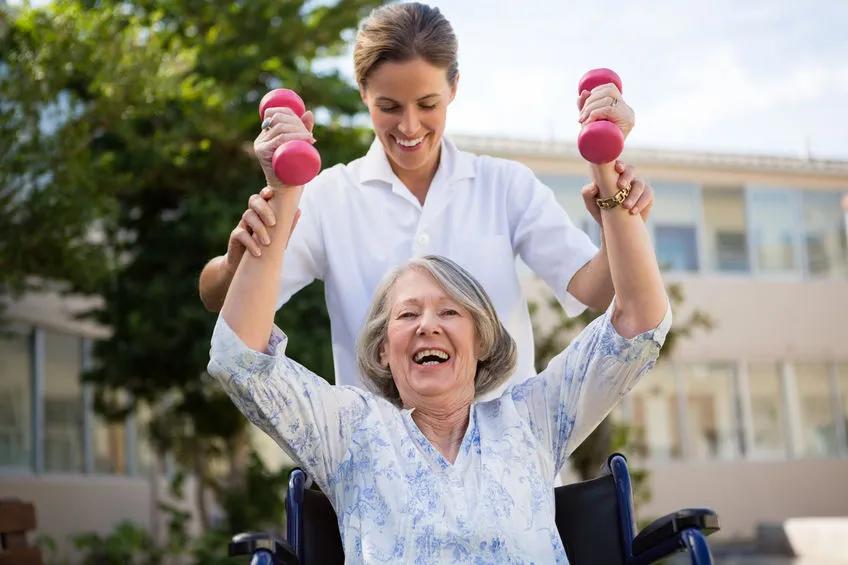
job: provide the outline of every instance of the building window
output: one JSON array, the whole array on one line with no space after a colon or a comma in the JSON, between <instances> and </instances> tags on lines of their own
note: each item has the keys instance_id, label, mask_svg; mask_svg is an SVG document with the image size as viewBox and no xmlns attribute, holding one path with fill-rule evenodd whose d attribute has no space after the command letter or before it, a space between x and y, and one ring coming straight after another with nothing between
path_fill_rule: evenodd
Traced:
<instances>
[{"instance_id":1,"label":"building window","mask_svg":"<svg viewBox=\"0 0 848 565\"><path fill-rule=\"evenodd\" d=\"M749 272L748 241L746 227L745 195L743 189L731 189L706 187L703 191L704 223L704 243L707 268L713 271L724 272Z\"/></svg>"},{"instance_id":2,"label":"building window","mask_svg":"<svg viewBox=\"0 0 848 565\"><path fill-rule=\"evenodd\" d=\"M573 223L588 235L595 245L600 246L600 227L591 215L586 209L581 192L582 187L589 182L588 178L576 176L554 175L540 175L539 178L541 182L552 189L558 201L567 213Z\"/></svg>"},{"instance_id":3,"label":"building window","mask_svg":"<svg viewBox=\"0 0 848 565\"><path fill-rule=\"evenodd\" d=\"M31 468L32 424L31 350L29 337L24 333L23 328L12 328L8 336L0 336L0 467Z\"/></svg>"},{"instance_id":4,"label":"building window","mask_svg":"<svg viewBox=\"0 0 848 565\"><path fill-rule=\"evenodd\" d=\"M845 214L841 208L842 193L803 192L805 268L807 274L818 276L845 276L848 272L848 254L846 250L846 237Z\"/></svg>"},{"instance_id":5,"label":"building window","mask_svg":"<svg viewBox=\"0 0 848 565\"><path fill-rule=\"evenodd\" d=\"M784 396L777 364L772 363L768 364L752 363L748 368L753 440L751 448L751 455L755 457L776 458L785 458L787 454L787 448L785 431L786 423Z\"/></svg>"},{"instance_id":6,"label":"building window","mask_svg":"<svg viewBox=\"0 0 848 565\"><path fill-rule=\"evenodd\" d=\"M698 233L698 219L701 215L699 190L695 185L657 182L653 185L655 192L655 203L652 210L651 219L654 243L656 248L658 263L664 271L695 271L699 270Z\"/></svg>"},{"instance_id":7,"label":"building window","mask_svg":"<svg viewBox=\"0 0 848 565\"><path fill-rule=\"evenodd\" d=\"M136 432L135 453L136 469L136 473L143 476L149 476L153 471L155 464L155 457L150 430L150 425L152 418L152 412L147 404L139 403L136 406L136 416L135 420Z\"/></svg>"},{"instance_id":8,"label":"building window","mask_svg":"<svg viewBox=\"0 0 848 565\"><path fill-rule=\"evenodd\" d=\"M123 421L115 422L110 422L98 415L94 419L93 429L94 451L94 469L96 473L119 474L126 474L126 440L125 425Z\"/></svg>"},{"instance_id":9,"label":"building window","mask_svg":"<svg viewBox=\"0 0 848 565\"><path fill-rule=\"evenodd\" d=\"M756 271L760 273L775 274L800 272L800 227L802 218L800 212L800 194L796 191L772 189L752 189L748 191L749 204L751 244Z\"/></svg>"},{"instance_id":10,"label":"building window","mask_svg":"<svg viewBox=\"0 0 848 565\"><path fill-rule=\"evenodd\" d=\"M798 393L800 422L800 438L801 444L797 450L799 454L814 457L836 455L838 447L836 443L836 427L834 419L832 397L830 384L829 367L823 363L798 363L793 365Z\"/></svg>"},{"instance_id":11,"label":"building window","mask_svg":"<svg viewBox=\"0 0 848 565\"><path fill-rule=\"evenodd\" d=\"M738 458L741 454L741 429L736 391L736 377L734 365L725 364L697 364L679 367L686 377L686 416L689 446L688 451L690 457L697 459L729 459Z\"/></svg>"},{"instance_id":12,"label":"building window","mask_svg":"<svg viewBox=\"0 0 848 565\"><path fill-rule=\"evenodd\" d=\"M681 428L679 418L679 405L674 375L670 364L659 364L639 381L630 394L632 410L632 443L634 454L640 457L656 460L665 460L681 457Z\"/></svg>"},{"instance_id":13,"label":"building window","mask_svg":"<svg viewBox=\"0 0 848 565\"><path fill-rule=\"evenodd\" d=\"M82 363L82 352L80 337L45 330L44 421L44 469L50 472L83 472L83 412L84 408L80 378Z\"/></svg>"}]
</instances>

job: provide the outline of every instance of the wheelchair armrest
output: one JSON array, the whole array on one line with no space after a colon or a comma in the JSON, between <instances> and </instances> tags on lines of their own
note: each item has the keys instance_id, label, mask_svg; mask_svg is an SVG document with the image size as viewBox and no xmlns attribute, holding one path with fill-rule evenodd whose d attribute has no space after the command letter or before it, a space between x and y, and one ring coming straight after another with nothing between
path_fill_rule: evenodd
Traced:
<instances>
[{"instance_id":1,"label":"wheelchair armrest","mask_svg":"<svg viewBox=\"0 0 848 565\"><path fill-rule=\"evenodd\" d=\"M293 549L286 541L265 532L244 532L234 536L228 546L228 555L232 557L245 555L249 556L260 550L264 550L271 554L274 564L291 565L298 565L298 559Z\"/></svg>"},{"instance_id":2,"label":"wheelchair armrest","mask_svg":"<svg viewBox=\"0 0 848 565\"><path fill-rule=\"evenodd\" d=\"M662 517L656 520L642 530L633 540L632 550L634 555L639 555L647 550L657 546L665 541L673 538L686 529L695 528L707 535L719 530L718 516L713 510L702 508L680 510Z\"/></svg>"}]
</instances>

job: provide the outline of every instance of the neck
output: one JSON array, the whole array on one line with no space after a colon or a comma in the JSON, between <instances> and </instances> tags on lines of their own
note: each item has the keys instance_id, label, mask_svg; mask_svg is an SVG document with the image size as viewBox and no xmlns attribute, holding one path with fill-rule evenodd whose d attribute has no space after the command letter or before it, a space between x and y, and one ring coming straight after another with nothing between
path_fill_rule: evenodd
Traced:
<instances>
[{"instance_id":1,"label":"neck","mask_svg":"<svg viewBox=\"0 0 848 565\"><path fill-rule=\"evenodd\" d=\"M451 463L455 461L469 423L470 402L466 401L452 406L440 408L416 407L412 414L413 420L423 434L444 457Z\"/></svg>"},{"instance_id":2,"label":"neck","mask_svg":"<svg viewBox=\"0 0 848 565\"><path fill-rule=\"evenodd\" d=\"M401 170L389 159L391 167L395 174L417 199L423 207L429 188L439 166L441 149L439 148L438 153L434 161L414 170Z\"/></svg>"}]
</instances>

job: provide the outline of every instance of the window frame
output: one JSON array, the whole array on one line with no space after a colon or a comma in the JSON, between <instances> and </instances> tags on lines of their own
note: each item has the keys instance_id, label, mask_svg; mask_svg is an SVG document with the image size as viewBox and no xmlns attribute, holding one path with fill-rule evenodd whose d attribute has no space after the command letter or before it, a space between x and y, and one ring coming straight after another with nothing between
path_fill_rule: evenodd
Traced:
<instances>
[{"instance_id":1,"label":"window frame","mask_svg":"<svg viewBox=\"0 0 848 565\"><path fill-rule=\"evenodd\" d=\"M696 255L695 260L696 268L692 270L670 268L661 270L664 275L670 274L675 276L701 274L705 273L704 258L704 227L705 223L703 201L703 185L696 182L669 180L651 182L657 199L662 198L656 193L656 188L678 190L682 188L688 192L693 210L693 225L695 232L695 249ZM659 250L656 237L656 214L652 213L648 218L647 226L653 247L659 261ZM686 227L690 224L681 222L667 224L661 220L660 224L672 227Z\"/></svg>"},{"instance_id":2,"label":"window frame","mask_svg":"<svg viewBox=\"0 0 848 565\"><path fill-rule=\"evenodd\" d=\"M79 370L81 374L92 366L93 339L84 335L61 329L38 325L18 324L13 320L8 329L20 333L27 338L27 356L29 360L30 418L30 460L28 465L0 465L0 477L32 476L85 477L91 478L102 477L122 477L131 478L140 476L135 455L137 437L136 420L133 411L128 415L125 422L125 434L126 472L122 474L97 472L94 468L94 425L95 415L93 403L94 387L89 383L81 383L82 401L82 451L83 463L81 471L45 470L45 399L46 377L45 368L46 352L46 331L53 331L66 334L78 339L82 354Z\"/></svg>"},{"instance_id":3,"label":"window frame","mask_svg":"<svg viewBox=\"0 0 848 565\"><path fill-rule=\"evenodd\" d=\"M806 251L802 243L803 236L801 227L804 223L801 194L802 190L797 188L751 184L745 187L746 201L745 199L746 208L745 213L748 250L750 261L751 275L762 280L785 281L801 281L805 279ZM754 229L754 199L756 195L761 193L776 194L784 194L789 200L789 207L793 212L793 228L791 232L793 261L796 266L793 270L779 271L765 271L761 268L757 248L757 239Z\"/></svg>"}]
</instances>

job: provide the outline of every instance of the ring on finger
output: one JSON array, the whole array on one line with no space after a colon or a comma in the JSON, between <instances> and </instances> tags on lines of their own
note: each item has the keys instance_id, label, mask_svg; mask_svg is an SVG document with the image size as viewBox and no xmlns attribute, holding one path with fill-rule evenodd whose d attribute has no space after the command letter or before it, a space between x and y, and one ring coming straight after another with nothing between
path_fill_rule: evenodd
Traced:
<instances>
[{"instance_id":1,"label":"ring on finger","mask_svg":"<svg viewBox=\"0 0 848 565\"><path fill-rule=\"evenodd\" d=\"M262 123L260 128L264 131L270 129L271 125L271 118L265 118Z\"/></svg>"}]
</instances>

